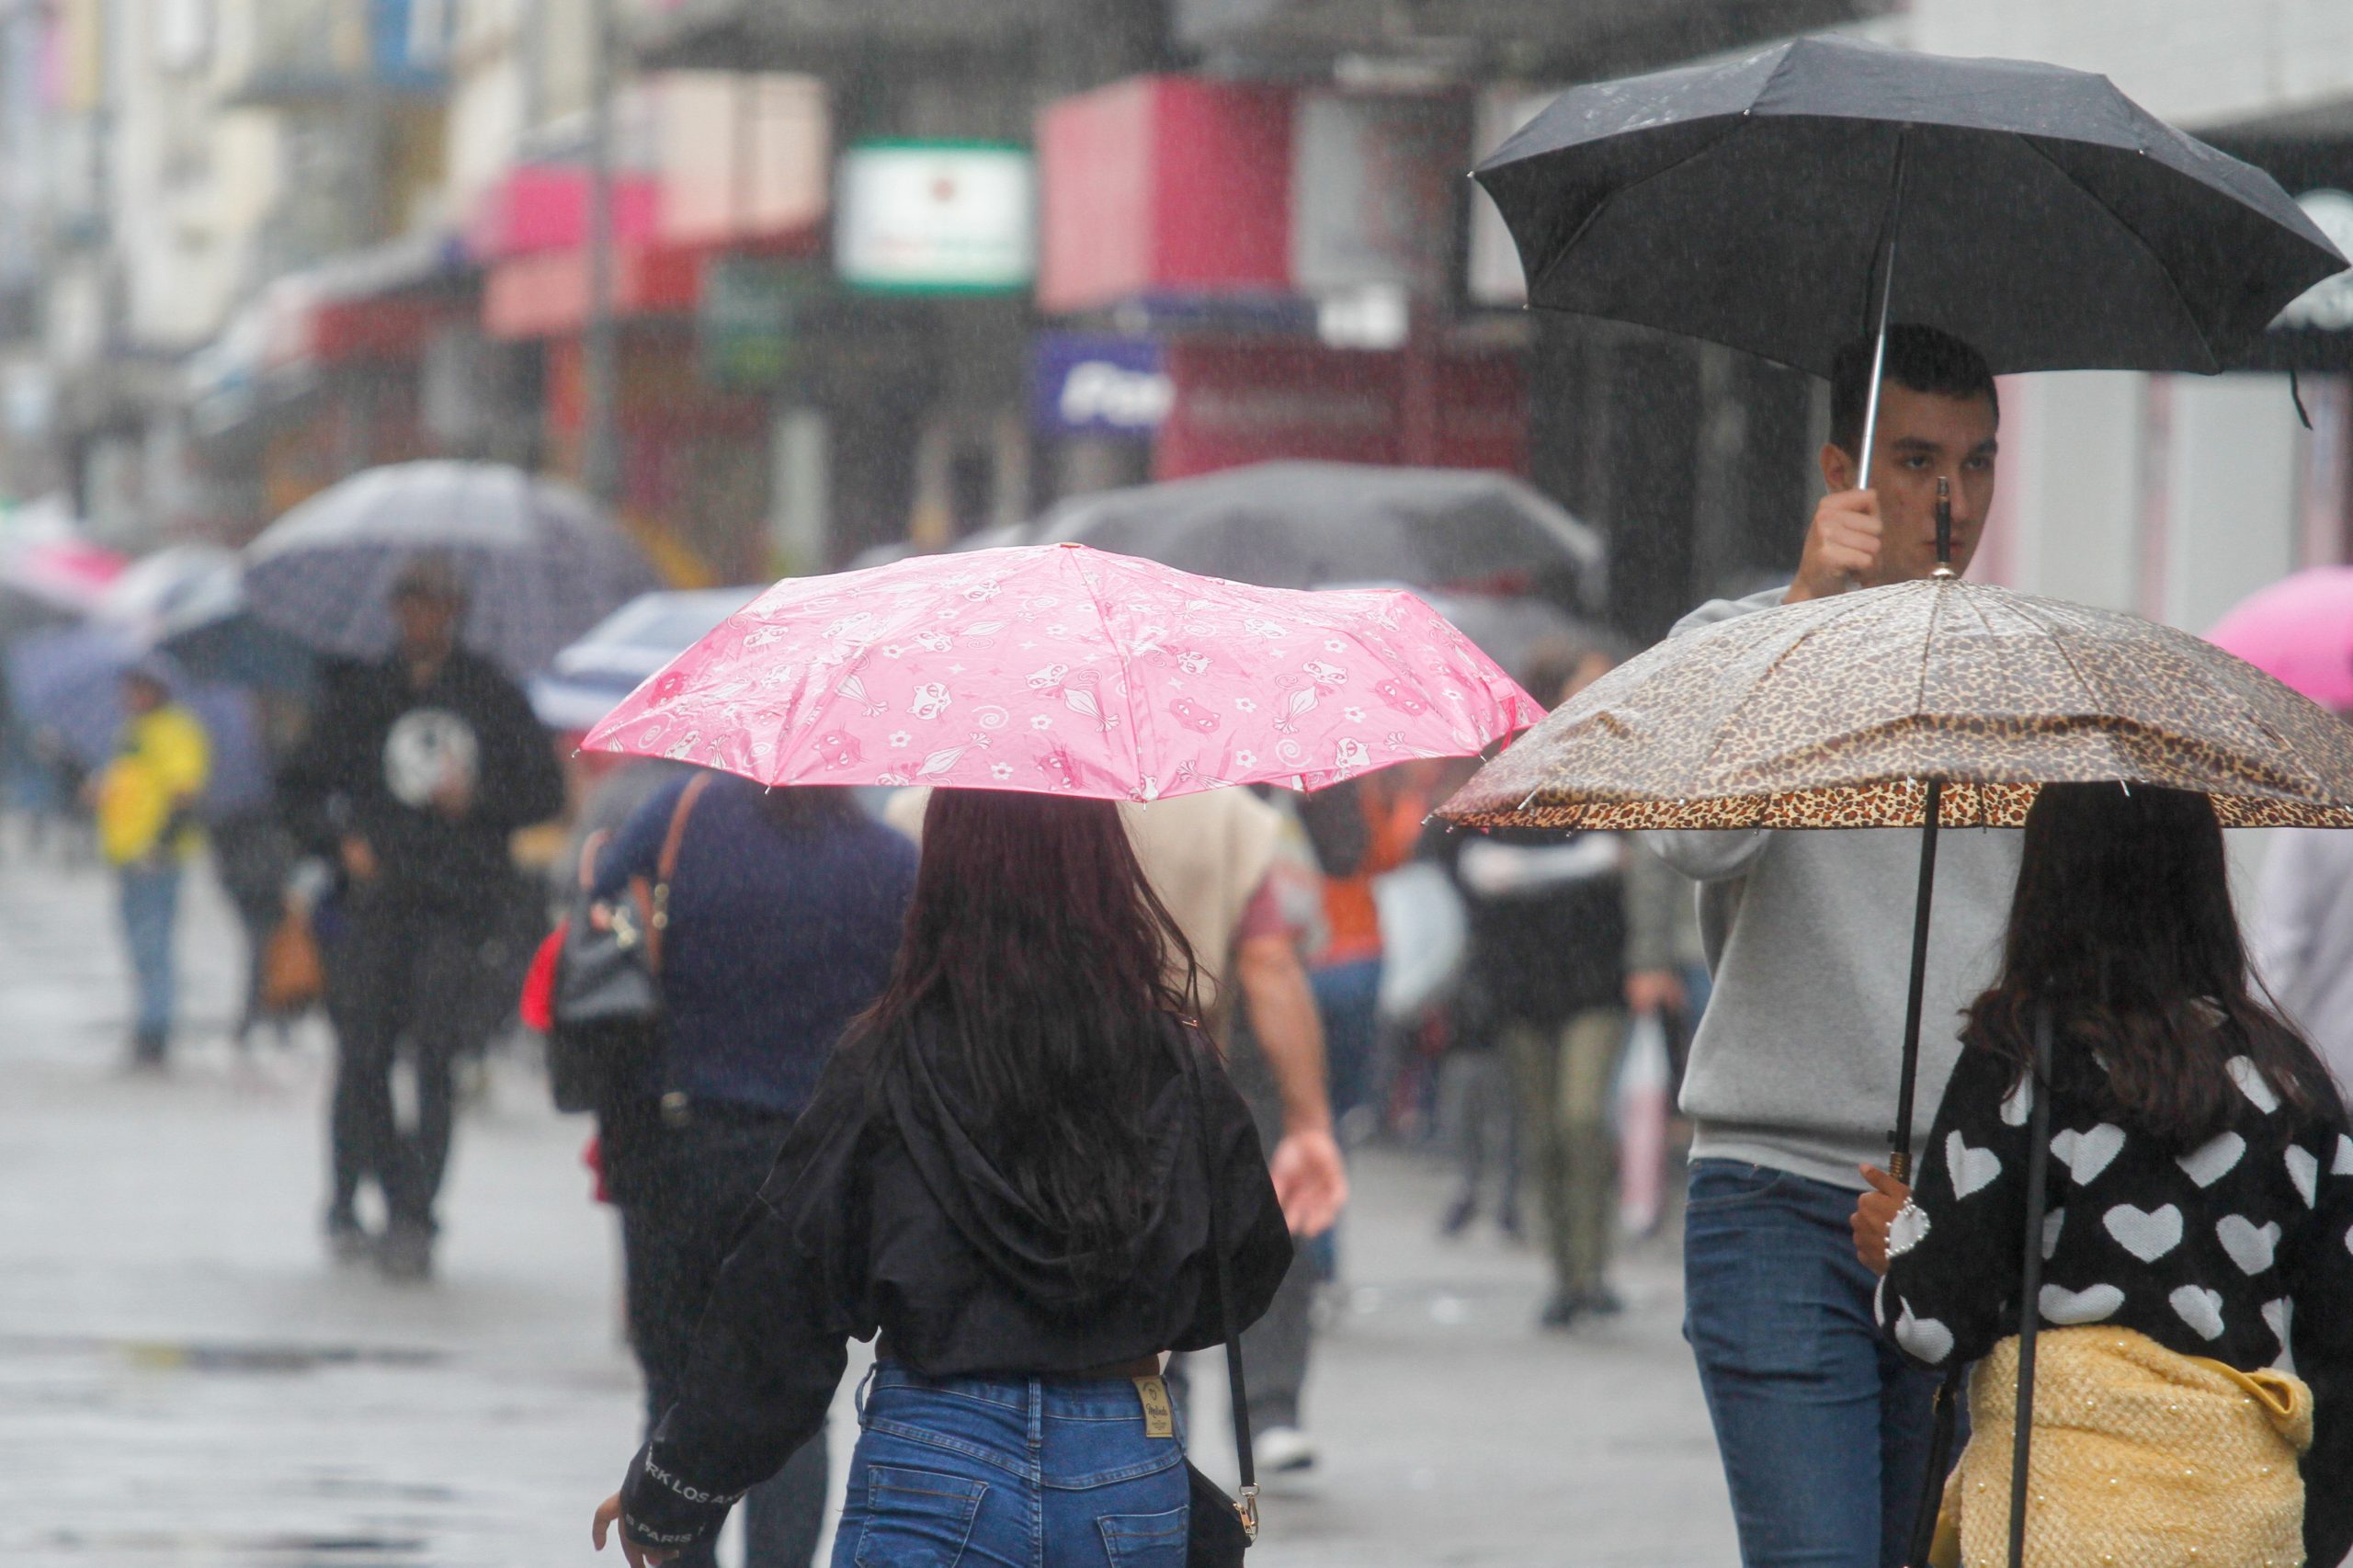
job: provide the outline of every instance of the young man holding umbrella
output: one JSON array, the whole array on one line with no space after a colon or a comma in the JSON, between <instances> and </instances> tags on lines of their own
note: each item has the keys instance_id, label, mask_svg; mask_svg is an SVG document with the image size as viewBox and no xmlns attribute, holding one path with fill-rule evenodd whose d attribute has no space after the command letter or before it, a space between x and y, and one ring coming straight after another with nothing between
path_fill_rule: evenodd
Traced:
<instances>
[{"instance_id":1,"label":"young man holding umbrella","mask_svg":"<svg viewBox=\"0 0 2353 1568\"><path fill-rule=\"evenodd\" d=\"M1681 1105L1696 1124L1686 1243L1687 1323L1729 1483L1745 1564L1878 1568L1901 1562L1927 1471L1934 1382L1880 1337L1871 1311L1872 1277L1857 1261L1847 1223L1865 1163L1884 1164L1906 1004L1906 976L1887 938L1912 926L1920 859L1916 832L1753 832L1660 833L1650 842L1676 869L1703 882L1701 915L1716 990L1693 1042ZM1992 375L1974 349L1931 327L1899 325L1889 331L1872 449L1872 489L1853 489L1867 421L1871 344L1850 345L1834 369L1831 437L1819 456L1828 494L1817 508L1790 587L1701 608L1677 632L1790 602L1926 577L1938 569L1936 509L1939 481L1950 495L1952 569L1966 571L1993 499L1998 410ZM2017 870L2016 835L1952 833L1939 846L1922 1039L1921 1108L1932 1107L1958 1053L1957 1014L1989 977Z\"/></svg>"}]
</instances>

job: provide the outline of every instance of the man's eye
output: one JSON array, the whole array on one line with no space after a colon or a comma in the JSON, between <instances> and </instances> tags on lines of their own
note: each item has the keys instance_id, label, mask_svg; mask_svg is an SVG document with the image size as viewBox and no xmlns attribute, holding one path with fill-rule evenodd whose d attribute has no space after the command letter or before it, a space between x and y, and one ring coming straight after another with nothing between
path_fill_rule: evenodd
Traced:
<instances>
[{"instance_id":1,"label":"man's eye","mask_svg":"<svg viewBox=\"0 0 2353 1568\"><path fill-rule=\"evenodd\" d=\"M1975 455L1966 460L1965 466L1976 472L1991 472L1995 465L1994 458L1986 455Z\"/></svg>"},{"instance_id":2,"label":"man's eye","mask_svg":"<svg viewBox=\"0 0 2353 1568\"><path fill-rule=\"evenodd\" d=\"M1904 466L1915 472L1924 472L1931 466L1931 460L1924 454L1911 454L1904 459Z\"/></svg>"}]
</instances>

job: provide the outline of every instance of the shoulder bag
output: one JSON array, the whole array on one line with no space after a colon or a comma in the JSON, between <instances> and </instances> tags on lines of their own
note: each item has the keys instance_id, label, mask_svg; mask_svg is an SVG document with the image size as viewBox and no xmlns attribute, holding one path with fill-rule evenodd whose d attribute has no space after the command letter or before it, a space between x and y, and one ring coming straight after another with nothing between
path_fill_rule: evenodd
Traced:
<instances>
[{"instance_id":1,"label":"shoulder bag","mask_svg":"<svg viewBox=\"0 0 2353 1568\"><path fill-rule=\"evenodd\" d=\"M1218 1328L1224 1343L1241 1494L1238 1501L1225 1495L1218 1485L1188 1461L1189 1494L1187 1568L1239 1568L1258 1534L1257 1494L1244 1365L1230 1299L1228 1257L1220 1216L1220 1187L1195 1027L1182 1042L1184 1069L1191 1079L1208 1204L1207 1237L1211 1256Z\"/></svg>"},{"instance_id":2,"label":"shoulder bag","mask_svg":"<svg viewBox=\"0 0 2353 1568\"><path fill-rule=\"evenodd\" d=\"M593 898L597 862L609 834L593 835L583 848L574 905L557 960L547 1053L551 1091L560 1111L605 1109L635 1073L658 1053L662 1018L659 979L673 877L686 825L696 801L711 777L705 772L688 781L673 809L653 881L635 876L616 898Z\"/></svg>"}]
</instances>

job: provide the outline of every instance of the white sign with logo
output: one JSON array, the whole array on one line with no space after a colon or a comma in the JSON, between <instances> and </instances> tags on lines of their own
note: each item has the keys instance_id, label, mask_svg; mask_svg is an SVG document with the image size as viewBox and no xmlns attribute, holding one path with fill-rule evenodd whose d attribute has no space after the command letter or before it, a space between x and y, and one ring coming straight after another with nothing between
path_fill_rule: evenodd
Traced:
<instances>
[{"instance_id":1,"label":"white sign with logo","mask_svg":"<svg viewBox=\"0 0 2353 1568\"><path fill-rule=\"evenodd\" d=\"M992 144L890 142L854 147L842 157L836 192L835 265L843 280L856 287L923 292L1012 291L1025 288L1034 277L1036 261L1036 194L1033 159L1024 149Z\"/></svg>"}]
</instances>

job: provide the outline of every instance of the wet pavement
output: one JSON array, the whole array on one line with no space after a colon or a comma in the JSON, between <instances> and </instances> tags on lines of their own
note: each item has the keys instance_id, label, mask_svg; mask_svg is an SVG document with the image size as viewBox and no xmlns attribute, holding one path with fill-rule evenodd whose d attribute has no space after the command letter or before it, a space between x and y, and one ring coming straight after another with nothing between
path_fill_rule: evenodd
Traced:
<instances>
[{"instance_id":1,"label":"wet pavement","mask_svg":"<svg viewBox=\"0 0 2353 1568\"><path fill-rule=\"evenodd\" d=\"M619 1331L617 1231L578 1162L585 1124L553 1113L527 1062L501 1061L460 1125L435 1283L404 1290L328 1262L319 1239L327 1043L316 1024L242 1057L222 1038L233 990L226 912L206 877L192 877L182 941L190 1022L165 1077L124 1074L125 994L103 876L17 858L0 865L0 1551L70 1565L461 1568L591 1562L585 1523L635 1441L638 1390ZM1674 1263L1655 1245L1628 1261L1626 1316L1566 1336L1535 1331L1540 1269L1486 1229L1458 1244L1434 1237L1445 1174L1425 1159L1379 1153L1358 1160L1334 1330L1321 1341L1307 1415L1324 1454L1313 1475L1270 1482L1256 1568L1404 1564L1718 1564L1734 1560L1730 1521L1689 1361L1677 1336ZM1212 1378L1202 1377L1197 1449L1207 1471L1231 1479ZM850 1437L847 1398L837 1403L836 1474Z\"/></svg>"}]
</instances>

